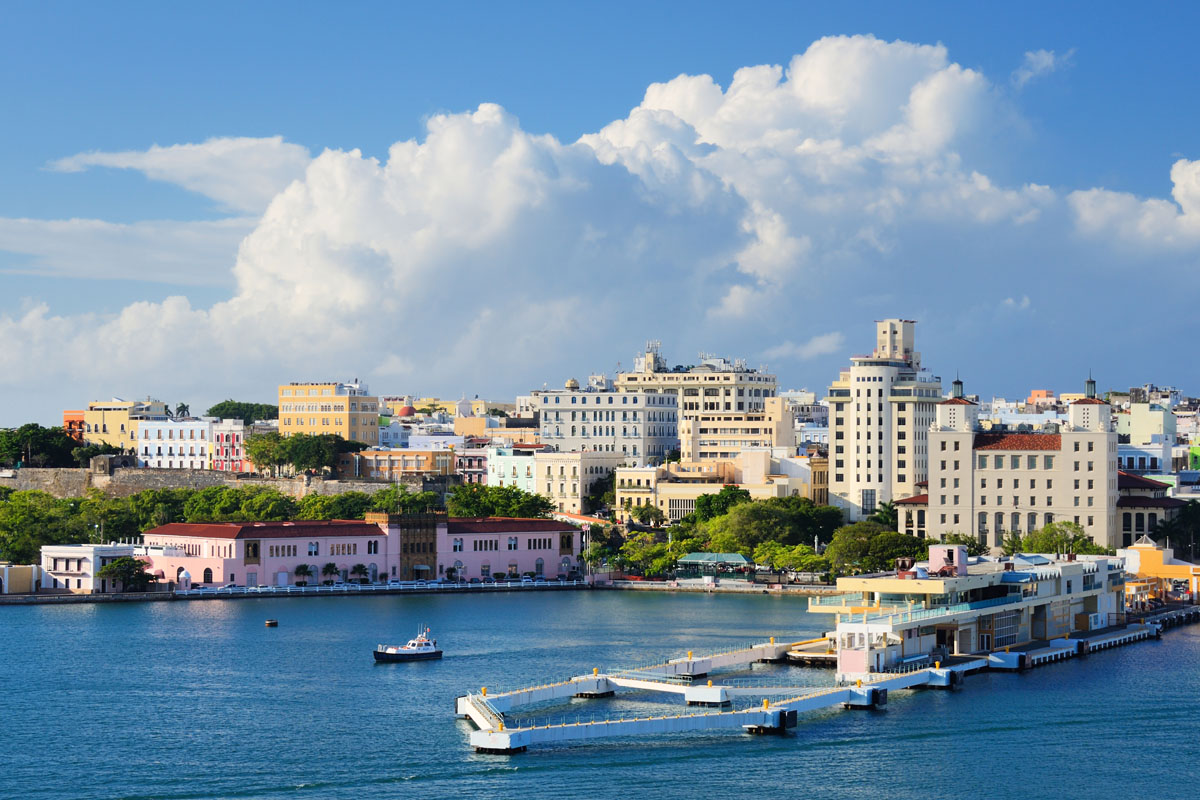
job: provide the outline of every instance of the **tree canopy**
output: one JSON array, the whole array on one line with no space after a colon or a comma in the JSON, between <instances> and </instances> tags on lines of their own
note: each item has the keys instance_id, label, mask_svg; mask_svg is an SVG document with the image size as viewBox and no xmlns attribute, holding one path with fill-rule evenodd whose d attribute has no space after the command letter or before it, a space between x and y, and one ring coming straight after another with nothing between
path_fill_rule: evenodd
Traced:
<instances>
[{"instance_id":1,"label":"tree canopy","mask_svg":"<svg viewBox=\"0 0 1200 800\"><path fill-rule=\"evenodd\" d=\"M733 485L726 485L718 493L701 495L696 499L693 512L697 520L701 522L706 522L727 513L733 506L751 501L750 493L746 490Z\"/></svg>"},{"instance_id":2,"label":"tree canopy","mask_svg":"<svg viewBox=\"0 0 1200 800\"><path fill-rule=\"evenodd\" d=\"M207 410L206 415L226 419L240 419L247 425L260 421L278 419L278 406L269 404L245 402L228 399L214 405Z\"/></svg>"},{"instance_id":3,"label":"tree canopy","mask_svg":"<svg viewBox=\"0 0 1200 800\"><path fill-rule=\"evenodd\" d=\"M1081 526L1073 522L1062 521L1049 524L1022 537L1014 533L1007 536L1002 544L1003 552L1008 555L1020 552L1044 554L1055 553L1068 553L1102 555L1113 553L1110 549L1097 545L1085 532Z\"/></svg>"},{"instance_id":4,"label":"tree canopy","mask_svg":"<svg viewBox=\"0 0 1200 800\"><path fill-rule=\"evenodd\" d=\"M290 465L297 472L335 468L340 454L360 451L368 447L364 443L347 440L337 434L317 434L313 435L300 433L285 437L275 432L247 436L245 444L247 457L257 468L269 468L274 472L284 465Z\"/></svg>"},{"instance_id":5,"label":"tree canopy","mask_svg":"<svg viewBox=\"0 0 1200 800\"><path fill-rule=\"evenodd\" d=\"M131 557L123 556L114 559L96 572L96 577L118 582L122 591L129 592L144 592L153 578L146 571L147 563Z\"/></svg>"},{"instance_id":6,"label":"tree canopy","mask_svg":"<svg viewBox=\"0 0 1200 800\"><path fill-rule=\"evenodd\" d=\"M516 517L529 518L544 517L554 510L554 506L549 499L539 494L532 494L514 486L491 486L476 484L463 484L453 488L447 500L447 509L450 516L461 517Z\"/></svg>"},{"instance_id":7,"label":"tree canopy","mask_svg":"<svg viewBox=\"0 0 1200 800\"><path fill-rule=\"evenodd\" d=\"M865 520L838 528L825 552L826 556L835 570L853 573L883 571L894 567L895 559L899 557L926 558L928 554L928 540L896 532L877 522Z\"/></svg>"},{"instance_id":8,"label":"tree canopy","mask_svg":"<svg viewBox=\"0 0 1200 800\"><path fill-rule=\"evenodd\" d=\"M66 468L75 467L77 463L72 451L79 447L79 442L74 439L61 427L46 428L33 422L14 429L0 429L0 466L7 467L20 466L40 468Z\"/></svg>"}]
</instances>

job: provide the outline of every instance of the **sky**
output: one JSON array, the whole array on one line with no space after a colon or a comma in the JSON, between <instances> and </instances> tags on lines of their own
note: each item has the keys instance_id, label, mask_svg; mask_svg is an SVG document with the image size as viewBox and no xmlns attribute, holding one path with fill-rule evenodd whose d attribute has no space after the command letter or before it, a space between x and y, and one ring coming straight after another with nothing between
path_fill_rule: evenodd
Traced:
<instances>
[{"instance_id":1,"label":"sky","mask_svg":"<svg viewBox=\"0 0 1200 800\"><path fill-rule=\"evenodd\" d=\"M1200 394L1189 354L1200 276L1200 53L1191 40L1200 17L1196 5L880 3L310 3L50 3L5 5L0 23L0 425L61 422L61 411L98 399L152 397L201 409L224 398L271 402L281 381L364 379L375 393L507 400L528 390L630 365L647 340L658 339L669 364L693 363L703 351L768 366L784 388L825 388L852 355L870 351L876 318L917 319L917 347L935 375L961 375L969 392L1018 398L1034 387L1078 392L1089 370L1104 389L1158 382Z\"/></svg>"}]
</instances>

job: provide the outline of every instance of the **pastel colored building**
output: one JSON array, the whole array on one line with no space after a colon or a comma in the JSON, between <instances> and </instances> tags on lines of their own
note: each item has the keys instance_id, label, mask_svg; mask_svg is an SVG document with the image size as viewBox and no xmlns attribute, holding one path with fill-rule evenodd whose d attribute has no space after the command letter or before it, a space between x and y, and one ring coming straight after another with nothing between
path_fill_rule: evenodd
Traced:
<instances>
[{"instance_id":1,"label":"pastel colored building","mask_svg":"<svg viewBox=\"0 0 1200 800\"><path fill-rule=\"evenodd\" d=\"M581 570L582 532L573 525L553 519L472 519L451 518L438 530L438 577L471 579L489 577L499 574L512 578L527 574L551 577L561 574L565 575Z\"/></svg>"},{"instance_id":2,"label":"pastel colored building","mask_svg":"<svg viewBox=\"0 0 1200 800\"><path fill-rule=\"evenodd\" d=\"M796 437L793 417L782 397L770 397L763 401L764 409L754 411L702 411L679 422L680 453L682 461L695 461L733 458L744 449L767 448L795 449Z\"/></svg>"},{"instance_id":3,"label":"pastel colored building","mask_svg":"<svg viewBox=\"0 0 1200 800\"><path fill-rule=\"evenodd\" d=\"M167 416L167 409L165 404L158 400L129 401L114 397L111 401L91 401L84 413L84 440L91 443L104 444L129 449L135 448L137 444L137 433L139 422L146 420L165 420Z\"/></svg>"},{"instance_id":4,"label":"pastel colored building","mask_svg":"<svg viewBox=\"0 0 1200 800\"><path fill-rule=\"evenodd\" d=\"M617 374L615 384L616 391L635 393L657 393L673 395L677 402L673 404L680 420L693 418L703 412L731 412L762 411L766 398L777 396L776 376L748 366L743 359L730 360L719 356L702 354L700 364L682 368L669 366L660 353L660 342L650 341L642 353L635 357L632 371Z\"/></svg>"},{"instance_id":5,"label":"pastel colored building","mask_svg":"<svg viewBox=\"0 0 1200 800\"><path fill-rule=\"evenodd\" d=\"M216 420L211 429L212 440L210 460L211 469L226 472L235 472L252 471L252 466L246 458L244 449L246 432L244 421L240 419Z\"/></svg>"},{"instance_id":6,"label":"pastel colored building","mask_svg":"<svg viewBox=\"0 0 1200 800\"><path fill-rule=\"evenodd\" d=\"M82 443L84 439L85 411L81 409L79 410L64 410L62 413L62 426L65 432L72 438Z\"/></svg>"},{"instance_id":7,"label":"pastel colored building","mask_svg":"<svg viewBox=\"0 0 1200 800\"><path fill-rule=\"evenodd\" d=\"M486 484L490 486L515 486L526 492L537 493L534 456L544 446L515 444L510 446L493 446L488 448L486 465L487 469L487 477Z\"/></svg>"},{"instance_id":8,"label":"pastel colored building","mask_svg":"<svg viewBox=\"0 0 1200 800\"><path fill-rule=\"evenodd\" d=\"M371 446L378 445L380 399L369 394L367 386L360 383L322 382L316 383L294 382L278 387L279 431L285 437L295 433L314 434L336 434L347 440L361 442Z\"/></svg>"},{"instance_id":9,"label":"pastel colored building","mask_svg":"<svg viewBox=\"0 0 1200 800\"><path fill-rule=\"evenodd\" d=\"M368 449L355 453L344 453L339 456L335 472L342 478L363 478L383 481L396 482L406 477L419 476L443 476L455 474L455 452L448 449L430 449L420 450L408 448L393 450Z\"/></svg>"},{"instance_id":10,"label":"pastel colored building","mask_svg":"<svg viewBox=\"0 0 1200 800\"><path fill-rule=\"evenodd\" d=\"M298 579L313 585L329 579L350 580L352 567L361 564L367 567L369 579L398 577L401 561L401 530L388 515L369 515L373 521L313 521L193 524L172 523L146 531L143 535L152 572L162 572L165 579L175 581L186 569L194 585L294 585ZM336 575L323 574L326 564L334 564ZM302 565L308 568L310 575L298 575L296 569Z\"/></svg>"},{"instance_id":11,"label":"pastel colored building","mask_svg":"<svg viewBox=\"0 0 1200 800\"><path fill-rule=\"evenodd\" d=\"M19 565L4 561L0 561L0 595L7 594L25 594L37 592L40 588L44 576L40 565Z\"/></svg>"},{"instance_id":12,"label":"pastel colored building","mask_svg":"<svg viewBox=\"0 0 1200 800\"><path fill-rule=\"evenodd\" d=\"M1117 551L1117 555L1125 560L1125 567L1127 572L1138 577L1145 596L1134 599L1134 608L1140 610L1137 606L1151 599L1180 599L1193 602L1200 592L1200 566L1174 558L1174 549L1158 545L1147 536L1142 535L1132 546Z\"/></svg>"},{"instance_id":13,"label":"pastel colored building","mask_svg":"<svg viewBox=\"0 0 1200 800\"><path fill-rule=\"evenodd\" d=\"M138 428L136 448L139 467L163 469L209 469L214 419L174 419L141 421Z\"/></svg>"}]
</instances>

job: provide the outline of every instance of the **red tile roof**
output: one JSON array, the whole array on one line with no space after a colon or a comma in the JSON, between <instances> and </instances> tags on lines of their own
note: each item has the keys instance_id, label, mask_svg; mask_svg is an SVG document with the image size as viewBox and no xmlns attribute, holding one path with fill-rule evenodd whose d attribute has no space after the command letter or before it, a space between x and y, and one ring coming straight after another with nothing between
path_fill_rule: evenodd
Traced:
<instances>
[{"instance_id":1,"label":"red tile roof","mask_svg":"<svg viewBox=\"0 0 1200 800\"><path fill-rule=\"evenodd\" d=\"M1186 502L1177 498L1165 497L1133 496L1123 496L1117 499L1117 508L1144 508L1159 509L1180 508L1186 505Z\"/></svg>"},{"instance_id":2,"label":"red tile roof","mask_svg":"<svg viewBox=\"0 0 1200 800\"><path fill-rule=\"evenodd\" d=\"M975 436L973 450L1010 450L1033 451L1059 451L1061 447L1061 435L1045 433L1024 433L1020 434L998 433L980 433Z\"/></svg>"},{"instance_id":3,"label":"red tile roof","mask_svg":"<svg viewBox=\"0 0 1200 800\"><path fill-rule=\"evenodd\" d=\"M183 536L188 537L229 539L292 538L315 537L380 535L382 531L378 525L354 520L320 521L221 523L171 523L146 531L145 535Z\"/></svg>"},{"instance_id":4,"label":"red tile roof","mask_svg":"<svg viewBox=\"0 0 1200 800\"><path fill-rule=\"evenodd\" d=\"M1140 489L1163 490L1171 488L1169 484L1157 481L1123 471L1118 471L1118 489Z\"/></svg>"},{"instance_id":5,"label":"red tile roof","mask_svg":"<svg viewBox=\"0 0 1200 800\"><path fill-rule=\"evenodd\" d=\"M939 405L960 405L973 406L977 404L964 398L952 398L939 403Z\"/></svg>"},{"instance_id":6,"label":"red tile roof","mask_svg":"<svg viewBox=\"0 0 1200 800\"><path fill-rule=\"evenodd\" d=\"M928 505L928 494L921 494L895 501L895 505L905 505L909 504L918 505Z\"/></svg>"},{"instance_id":7,"label":"red tile roof","mask_svg":"<svg viewBox=\"0 0 1200 800\"><path fill-rule=\"evenodd\" d=\"M479 533L483 534L537 532L570 532L576 530L572 525L552 519L508 518L449 518L448 523L448 533Z\"/></svg>"}]
</instances>

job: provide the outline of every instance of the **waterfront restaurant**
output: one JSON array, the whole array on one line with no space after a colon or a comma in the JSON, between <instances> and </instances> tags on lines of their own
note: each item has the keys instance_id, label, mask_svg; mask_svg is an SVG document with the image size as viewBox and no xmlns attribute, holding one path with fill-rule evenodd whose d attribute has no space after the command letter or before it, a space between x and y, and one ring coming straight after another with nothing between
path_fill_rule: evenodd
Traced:
<instances>
[{"instance_id":1,"label":"waterfront restaurant","mask_svg":"<svg viewBox=\"0 0 1200 800\"><path fill-rule=\"evenodd\" d=\"M854 680L875 673L900 670L957 655L988 653L1017 645L1125 623L1125 580L1123 560L1112 556L1074 556L1018 555L1003 561L968 557L963 545L931 545L927 562L915 563L900 558L894 575L838 578L839 595L810 599L810 611L837 614L838 680Z\"/></svg>"}]
</instances>

